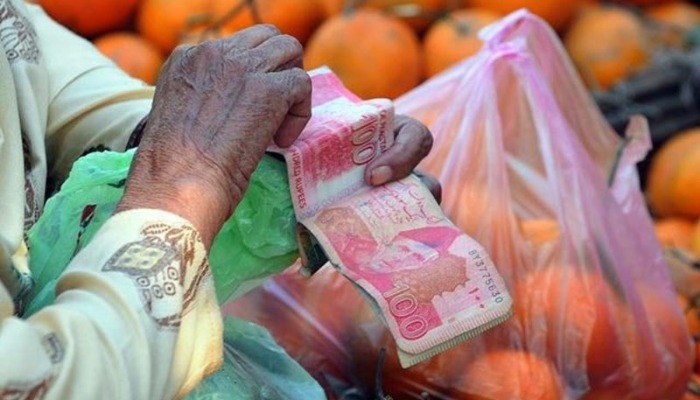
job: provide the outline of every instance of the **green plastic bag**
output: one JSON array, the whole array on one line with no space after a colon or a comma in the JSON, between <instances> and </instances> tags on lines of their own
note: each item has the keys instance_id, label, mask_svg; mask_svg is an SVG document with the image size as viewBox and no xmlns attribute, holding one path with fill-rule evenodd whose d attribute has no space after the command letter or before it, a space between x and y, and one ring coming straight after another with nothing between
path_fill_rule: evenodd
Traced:
<instances>
[{"instance_id":1,"label":"green plastic bag","mask_svg":"<svg viewBox=\"0 0 700 400\"><path fill-rule=\"evenodd\" d=\"M326 398L324 391L316 381L278 345L268 331L253 323L232 317L227 317L224 321L224 363L221 369L207 378L187 396L186 400L260 400L264 399L285 400L314 400Z\"/></svg>"},{"instance_id":2,"label":"green plastic bag","mask_svg":"<svg viewBox=\"0 0 700 400\"><path fill-rule=\"evenodd\" d=\"M214 275L217 294L220 303L240 295L259 284L268 277L283 270L294 262L298 256L295 234L296 221L290 195L285 163L271 156L265 155L252 177L250 185L234 214L225 224L216 237L210 251L210 264ZM30 266L36 282L35 291L31 293L25 315L29 316L55 301L55 286L58 279L76 253L87 245L93 236L112 214L122 194L134 151L124 153L108 152L93 153L78 160L60 191L47 202L41 217L28 233L28 241L30 248ZM277 344L267 330L253 323L231 317L224 319L224 363L221 369L208 377L188 395L187 400L238 400L271 399L289 400L300 399L318 400L326 398L322 388L310 375Z\"/></svg>"},{"instance_id":3,"label":"green plastic bag","mask_svg":"<svg viewBox=\"0 0 700 400\"><path fill-rule=\"evenodd\" d=\"M299 255L295 237L295 219L284 162L270 155L265 155L253 175L249 187L234 214L224 225L214 241L210 253L210 263L215 280L217 296L221 303L241 295L261 283L268 277L283 270L294 262ZM57 279L77 252L86 246L101 226L112 214L123 193L124 186L135 149L124 153L110 152L92 153L78 160L74 165L68 178L59 191L47 201L41 219L28 231L28 242L30 250L30 265L36 284L34 292L30 294L25 315L29 316L55 300L54 292Z\"/></svg>"}]
</instances>

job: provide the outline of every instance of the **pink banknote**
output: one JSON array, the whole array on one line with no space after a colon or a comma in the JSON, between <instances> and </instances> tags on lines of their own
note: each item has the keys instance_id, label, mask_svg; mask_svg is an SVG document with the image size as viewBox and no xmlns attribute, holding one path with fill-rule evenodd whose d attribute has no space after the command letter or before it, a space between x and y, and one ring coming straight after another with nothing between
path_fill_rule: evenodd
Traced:
<instances>
[{"instance_id":1,"label":"pink banknote","mask_svg":"<svg viewBox=\"0 0 700 400\"><path fill-rule=\"evenodd\" d=\"M500 276L483 247L456 227L443 213L427 188L414 176L376 188L365 184L363 178L365 165L392 144L393 104L388 100L361 101L348 92L327 68L313 72L314 96L313 118L297 142L282 152L287 160L290 188L298 220L320 246L330 262L361 289L388 327L396 341L403 367L415 364L505 321L512 313L512 300Z\"/></svg>"},{"instance_id":2,"label":"pink banknote","mask_svg":"<svg viewBox=\"0 0 700 400\"><path fill-rule=\"evenodd\" d=\"M289 172L291 194L298 220L312 216L328 205L356 191L364 186L363 177L365 166L390 146L393 142L393 105L388 99L361 101L344 88L336 76L326 69L312 71L313 93L313 110L312 117L307 126L295 143L288 149L271 148L271 150L284 154Z\"/></svg>"}]
</instances>

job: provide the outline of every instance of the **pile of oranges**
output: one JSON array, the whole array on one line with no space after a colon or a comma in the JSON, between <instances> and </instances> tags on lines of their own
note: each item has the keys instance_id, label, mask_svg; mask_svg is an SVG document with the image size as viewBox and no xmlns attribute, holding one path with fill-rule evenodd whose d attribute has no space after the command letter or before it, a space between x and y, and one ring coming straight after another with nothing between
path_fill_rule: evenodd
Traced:
<instances>
[{"instance_id":1,"label":"pile of oranges","mask_svg":"<svg viewBox=\"0 0 700 400\"><path fill-rule=\"evenodd\" d=\"M476 33L483 27L512 11L524 7L541 16L559 32L584 79L591 88L605 89L647 64L658 46L681 46L684 34L700 22L700 9L689 3L676 0L622 0L612 3L593 0L258 0L31 0L42 5L51 16L79 34L89 39L126 71L148 83L154 83L162 62L178 44L199 42L206 39L223 37L259 22L275 24L282 32L295 36L306 46L305 66L310 69L323 65L329 65L353 92L364 98L379 97L395 98L455 63L475 53L482 45Z\"/></svg>"},{"instance_id":2,"label":"pile of oranges","mask_svg":"<svg viewBox=\"0 0 700 400\"><path fill-rule=\"evenodd\" d=\"M696 355L695 374L686 396L687 400L700 400L700 260L700 231L700 129L694 128L676 134L661 147L653 159L648 177L647 194L649 207L655 218L655 230L660 243L672 253L679 262L670 262L671 271L678 295L678 301L685 315L690 335L695 341L695 351Z\"/></svg>"},{"instance_id":3,"label":"pile of oranges","mask_svg":"<svg viewBox=\"0 0 700 400\"><path fill-rule=\"evenodd\" d=\"M662 244L687 250L693 253L696 257L700 258L700 129L694 128L675 135L659 149L658 154L654 157L648 177L648 201L652 211L657 216L656 227L657 233Z\"/></svg>"}]
</instances>

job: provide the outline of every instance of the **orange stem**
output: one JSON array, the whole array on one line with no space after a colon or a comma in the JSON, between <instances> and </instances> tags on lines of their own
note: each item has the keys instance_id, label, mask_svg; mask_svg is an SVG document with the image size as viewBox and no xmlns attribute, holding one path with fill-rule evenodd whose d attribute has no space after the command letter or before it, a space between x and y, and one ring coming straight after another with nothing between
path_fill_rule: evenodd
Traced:
<instances>
[{"instance_id":1,"label":"orange stem","mask_svg":"<svg viewBox=\"0 0 700 400\"><path fill-rule=\"evenodd\" d=\"M252 19L255 24L259 24L263 23L262 19L260 15L258 6L257 5L255 0L247 0L251 9Z\"/></svg>"}]
</instances>

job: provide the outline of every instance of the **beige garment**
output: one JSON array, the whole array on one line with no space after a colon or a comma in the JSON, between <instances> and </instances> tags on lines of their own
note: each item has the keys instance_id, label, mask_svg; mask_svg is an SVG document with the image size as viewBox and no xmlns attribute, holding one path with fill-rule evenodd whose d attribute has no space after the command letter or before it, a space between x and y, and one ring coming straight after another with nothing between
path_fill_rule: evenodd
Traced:
<instances>
[{"instance_id":1,"label":"beige garment","mask_svg":"<svg viewBox=\"0 0 700 400\"><path fill-rule=\"evenodd\" d=\"M203 377L220 366L222 353L222 323L205 249L198 234L188 222L172 214L155 210L134 210L117 214L105 223L89 245L75 257L59 281L56 303L40 311L26 321L12 316L10 295L0 286L0 355L0 399L29 398L40 393L50 399L152 399L180 397L193 388Z\"/></svg>"},{"instance_id":2,"label":"beige garment","mask_svg":"<svg viewBox=\"0 0 700 400\"><path fill-rule=\"evenodd\" d=\"M87 42L51 21L40 9L17 0L0 0L0 283L0 399L48 397L59 399L147 399L170 398L192 389L204 373L218 367L222 353L222 326L205 252L196 232L187 222L171 214L155 210L135 210L116 215L107 222L88 247L73 260L59 282L57 303L24 321L14 316L13 299L19 299L31 284L23 233L41 213L48 178L63 179L75 159L88 149L99 145L122 151L134 127L149 111L153 89L121 72Z\"/></svg>"},{"instance_id":3,"label":"beige garment","mask_svg":"<svg viewBox=\"0 0 700 400\"><path fill-rule=\"evenodd\" d=\"M0 77L0 248L0 276L13 298L19 298L31 282L23 253L23 233L38 217L43 206L47 179L63 180L72 164L85 150L101 145L116 150L123 150L134 127L149 111L154 89L120 71L110 60L100 54L90 43L50 20L39 7L26 4L17 0L0 0Z\"/></svg>"}]
</instances>

